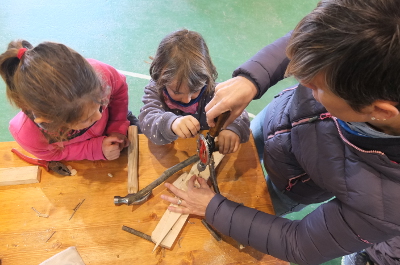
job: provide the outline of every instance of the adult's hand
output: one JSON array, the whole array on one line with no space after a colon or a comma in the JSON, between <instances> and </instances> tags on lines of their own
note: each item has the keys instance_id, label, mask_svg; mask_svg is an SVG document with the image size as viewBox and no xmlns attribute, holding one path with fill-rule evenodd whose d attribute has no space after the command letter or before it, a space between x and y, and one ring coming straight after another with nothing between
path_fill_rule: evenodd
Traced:
<instances>
[{"instance_id":1,"label":"adult's hand","mask_svg":"<svg viewBox=\"0 0 400 265\"><path fill-rule=\"evenodd\" d=\"M187 183L187 191L180 190L173 185L169 183L165 183L165 185L171 192L175 194L178 198L173 197L165 195L161 195L161 198L174 204L178 205L180 200L180 207L169 206L168 208L170 211L184 214L192 214L200 216L205 216L206 209L209 203L215 194L207 184L207 183L203 178L193 175ZM195 187L195 180L197 180L200 185L199 187Z\"/></svg>"},{"instance_id":2,"label":"adult's hand","mask_svg":"<svg viewBox=\"0 0 400 265\"><path fill-rule=\"evenodd\" d=\"M215 89L215 94L212 100L206 105L205 109L207 117L207 122L210 127L214 127L215 125L214 119L223 113L230 110L231 112L230 116L225 123L224 128L235 120L243 111L256 95L258 91L255 85L251 81L246 78L241 76L238 76L233 78L219 84L217 86Z\"/></svg>"}]
</instances>

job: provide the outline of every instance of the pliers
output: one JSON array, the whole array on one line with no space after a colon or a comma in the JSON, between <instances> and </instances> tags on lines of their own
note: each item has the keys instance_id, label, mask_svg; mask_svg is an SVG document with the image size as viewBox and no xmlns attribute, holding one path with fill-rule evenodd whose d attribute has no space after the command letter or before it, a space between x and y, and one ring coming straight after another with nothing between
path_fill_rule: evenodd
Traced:
<instances>
[{"instance_id":1,"label":"pliers","mask_svg":"<svg viewBox=\"0 0 400 265\"><path fill-rule=\"evenodd\" d=\"M17 150L17 149L13 148L10 150L14 153L20 158L26 162L36 165L44 167L47 171L51 170L63 176L70 176L71 172L66 165L58 161L48 161L40 159L29 157L21 153Z\"/></svg>"}]
</instances>

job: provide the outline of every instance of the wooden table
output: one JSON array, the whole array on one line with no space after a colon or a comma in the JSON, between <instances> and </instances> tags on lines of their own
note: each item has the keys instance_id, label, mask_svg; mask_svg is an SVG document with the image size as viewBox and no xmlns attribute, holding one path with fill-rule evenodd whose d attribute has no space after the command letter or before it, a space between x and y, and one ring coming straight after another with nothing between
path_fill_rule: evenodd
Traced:
<instances>
[{"instance_id":1,"label":"wooden table","mask_svg":"<svg viewBox=\"0 0 400 265\"><path fill-rule=\"evenodd\" d=\"M237 242L228 237L223 236L223 241L217 242L201 223L201 219L197 217L190 217L178 237L179 243L175 242L171 249L152 252L154 244L124 231L120 228L125 225L150 235L169 204L160 198L160 194L169 194L163 184L155 189L149 200L141 205L131 206L115 206L113 200L114 196L125 196L127 192L127 154L125 150L119 159L112 161L68 161L64 163L71 166L79 172L75 176L61 177L51 172L41 171L41 183L0 187L0 265L39 264L54 255L71 246L75 246L86 264L219 264L289 264L268 255L261 253L250 247L239 250ZM264 177L255 148L253 138L247 143L242 145L237 153L225 156L216 171L219 185L222 194L230 199L269 213L273 212ZM144 135L139 135L139 190L163 173L163 171L196 153L196 139L180 140L164 146L157 146L148 141ZM22 151L16 142L1 142L0 147L0 168L28 166L28 164L20 159L9 150L14 147ZM190 171L191 165L169 179L171 183L185 171ZM32 207L44 214L49 214L48 218L38 217ZM73 210L84 198L85 200L70 220Z\"/></svg>"}]
</instances>

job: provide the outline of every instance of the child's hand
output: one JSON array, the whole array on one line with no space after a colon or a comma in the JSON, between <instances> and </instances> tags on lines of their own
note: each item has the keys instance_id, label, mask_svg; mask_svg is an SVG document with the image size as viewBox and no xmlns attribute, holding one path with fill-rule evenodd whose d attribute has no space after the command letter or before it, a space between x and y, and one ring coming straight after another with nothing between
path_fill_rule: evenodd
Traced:
<instances>
[{"instance_id":1,"label":"child's hand","mask_svg":"<svg viewBox=\"0 0 400 265\"><path fill-rule=\"evenodd\" d=\"M189 114L188 116L179 117L172 123L171 128L174 133L179 137L182 138L189 138L193 137L199 133L200 129L200 124L198 120Z\"/></svg>"},{"instance_id":2,"label":"child's hand","mask_svg":"<svg viewBox=\"0 0 400 265\"><path fill-rule=\"evenodd\" d=\"M240 143L240 139L238 135L232 131L230 130L222 130L219 134L218 138L219 152L222 154L227 154L236 152L238 150Z\"/></svg>"},{"instance_id":3,"label":"child's hand","mask_svg":"<svg viewBox=\"0 0 400 265\"><path fill-rule=\"evenodd\" d=\"M124 148L129 146L129 144L130 144L128 139L127 136L117 132L111 132L113 133L109 133L108 136L114 136L121 140L123 140L123 143L119 143L119 147L121 151Z\"/></svg>"},{"instance_id":4,"label":"child's hand","mask_svg":"<svg viewBox=\"0 0 400 265\"><path fill-rule=\"evenodd\" d=\"M116 136L109 136L105 138L104 137L102 144L102 148L103 154L107 160L114 160L120 157L120 151L123 149L119 147L124 144L124 140L122 139L120 139Z\"/></svg>"}]
</instances>

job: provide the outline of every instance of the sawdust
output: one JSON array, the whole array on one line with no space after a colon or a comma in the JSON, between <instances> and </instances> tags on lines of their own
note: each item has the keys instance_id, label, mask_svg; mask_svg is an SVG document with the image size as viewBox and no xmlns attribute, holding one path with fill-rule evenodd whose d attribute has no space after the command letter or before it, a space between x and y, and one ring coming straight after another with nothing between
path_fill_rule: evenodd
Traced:
<instances>
[{"instance_id":1,"label":"sawdust","mask_svg":"<svg viewBox=\"0 0 400 265\"><path fill-rule=\"evenodd\" d=\"M225 253L221 253L221 252L225 252L219 247L216 247L216 242L214 238L213 238L204 243L204 250L208 253L210 257L213 257L213 259L209 261L208 265L213 265L228 264L226 256L225 258ZM218 250L218 253L215 251Z\"/></svg>"}]
</instances>

